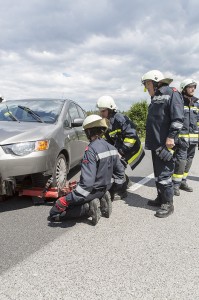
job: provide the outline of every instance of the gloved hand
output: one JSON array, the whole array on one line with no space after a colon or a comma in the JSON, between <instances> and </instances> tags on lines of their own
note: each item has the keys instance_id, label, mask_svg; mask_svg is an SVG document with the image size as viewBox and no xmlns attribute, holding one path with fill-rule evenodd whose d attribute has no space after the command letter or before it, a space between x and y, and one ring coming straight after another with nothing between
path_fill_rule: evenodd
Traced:
<instances>
[{"instance_id":1,"label":"gloved hand","mask_svg":"<svg viewBox=\"0 0 199 300\"><path fill-rule=\"evenodd\" d=\"M172 148L170 151L166 146L162 146L158 148L154 151L156 151L156 155L159 156L160 159L166 162L166 161L170 161L171 160L173 156L173 153Z\"/></svg>"},{"instance_id":2,"label":"gloved hand","mask_svg":"<svg viewBox=\"0 0 199 300\"><path fill-rule=\"evenodd\" d=\"M67 211L65 211L69 204L69 202L67 201L65 196L60 198L55 202L55 204L51 209L49 215L48 220L53 221L59 221L65 216L66 212Z\"/></svg>"}]
</instances>

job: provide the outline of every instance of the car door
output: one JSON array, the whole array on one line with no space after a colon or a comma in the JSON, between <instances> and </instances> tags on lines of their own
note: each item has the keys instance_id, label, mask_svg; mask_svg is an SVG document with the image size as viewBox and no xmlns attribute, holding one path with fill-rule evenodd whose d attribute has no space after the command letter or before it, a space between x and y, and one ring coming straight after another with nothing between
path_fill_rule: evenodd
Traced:
<instances>
[{"instance_id":1,"label":"car door","mask_svg":"<svg viewBox=\"0 0 199 300\"><path fill-rule=\"evenodd\" d=\"M82 150L82 149L86 149L85 148L88 144L88 140L82 126L78 127L76 129L78 133L79 142L81 146L80 150L81 150L80 156L81 155L83 155ZM83 119L87 118L85 117L87 116L85 111L78 105L77 104L77 109L79 114L79 118Z\"/></svg>"},{"instance_id":2,"label":"car door","mask_svg":"<svg viewBox=\"0 0 199 300\"><path fill-rule=\"evenodd\" d=\"M66 148L67 148L70 154L71 162L70 160L71 167L72 167L78 163L82 158L82 154L84 151L85 147L83 148L79 141L78 131L76 127L72 127L72 124L73 120L80 118L79 115L77 108L75 104L76 103L71 102L69 105L67 113L65 119L64 127L65 141Z\"/></svg>"}]
</instances>

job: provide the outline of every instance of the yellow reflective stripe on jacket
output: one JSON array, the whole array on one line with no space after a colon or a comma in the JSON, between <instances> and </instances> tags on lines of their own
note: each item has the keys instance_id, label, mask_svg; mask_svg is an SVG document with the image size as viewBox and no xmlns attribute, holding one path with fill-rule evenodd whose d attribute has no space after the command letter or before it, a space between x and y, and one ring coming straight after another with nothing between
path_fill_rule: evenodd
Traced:
<instances>
[{"instance_id":1,"label":"yellow reflective stripe on jacket","mask_svg":"<svg viewBox=\"0 0 199 300\"><path fill-rule=\"evenodd\" d=\"M169 151L173 154L174 154L174 150L172 148L168 148Z\"/></svg>"},{"instance_id":2,"label":"yellow reflective stripe on jacket","mask_svg":"<svg viewBox=\"0 0 199 300\"><path fill-rule=\"evenodd\" d=\"M126 141L126 143L135 144L136 140L137 139L129 138L125 138L124 140L124 144Z\"/></svg>"},{"instance_id":3,"label":"yellow reflective stripe on jacket","mask_svg":"<svg viewBox=\"0 0 199 300\"><path fill-rule=\"evenodd\" d=\"M142 150L142 145L140 145L139 151L128 160L128 164L131 164L140 154Z\"/></svg>"},{"instance_id":4,"label":"yellow reflective stripe on jacket","mask_svg":"<svg viewBox=\"0 0 199 300\"><path fill-rule=\"evenodd\" d=\"M109 131L109 135L113 135L119 132L121 132L121 129L117 129L117 130L110 132Z\"/></svg>"},{"instance_id":5,"label":"yellow reflective stripe on jacket","mask_svg":"<svg viewBox=\"0 0 199 300\"><path fill-rule=\"evenodd\" d=\"M179 134L178 137L182 137L189 138L189 134Z\"/></svg>"},{"instance_id":6,"label":"yellow reflective stripe on jacket","mask_svg":"<svg viewBox=\"0 0 199 300\"><path fill-rule=\"evenodd\" d=\"M189 134L189 137L192 138L198 138L198 134Z\"/></svg>"}]
</instances>

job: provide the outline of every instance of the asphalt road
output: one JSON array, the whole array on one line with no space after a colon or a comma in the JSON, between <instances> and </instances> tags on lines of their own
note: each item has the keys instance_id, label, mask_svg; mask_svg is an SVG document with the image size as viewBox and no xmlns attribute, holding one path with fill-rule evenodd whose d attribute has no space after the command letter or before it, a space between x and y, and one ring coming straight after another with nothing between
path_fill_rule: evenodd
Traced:
<instances>
[{"instance_id":1,"label":"asphalt road","mask_svg":"<svg viewBox=\"0 0 199 300\"><path fill-rule=\"evenodd\" d=\"M152 167L150 157L150 152L146 152L145 158L134 172L128 169L128 173L135 184L124 201L113 201L113 211L110 219L101 218L99 222L95 227L90 224L89 220L77 220L50 225L46 219L51 206L50 205L33 206L30 198L14 198L0 204L0 235L1 239L0 258L0 300L13 299L19 300L36 299L60 299L68 300L77 299L159 299L178 299L195 300L199 299L199 243L198 222L199 208L198 204L199 184L199 167L197 163L199 156L197 152L190 174L190 184L194 189L193 193L181 192L181 196L174 199L175 211L173 215L165 219L154 218L155 209L147 206L147 200L156 198L156 192L153 179L149 180L152 173ZM79 168L75 168L70 174L70 179L78 179L79 173Z\"/></svg>"}]
</instances>

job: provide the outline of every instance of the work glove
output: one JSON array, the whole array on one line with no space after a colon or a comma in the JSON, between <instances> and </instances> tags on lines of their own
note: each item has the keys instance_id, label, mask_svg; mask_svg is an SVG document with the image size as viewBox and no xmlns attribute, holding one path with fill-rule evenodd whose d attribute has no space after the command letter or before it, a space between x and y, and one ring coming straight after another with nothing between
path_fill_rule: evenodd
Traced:
<instances>
[{"instance_id":1,"label":"work glove","mask_svg":"<svg viewBox=\"0 0 199 300\"><path fill-rule=\"evenodd\" d=\"M162 146L158 148L154 151L156 151L156 155L162 160L166 162L166 161L170 161L172 159L173 155L173 150L171 149L170 151L166 146Z\"/></svg>"},{"instance_id":2,"label":"work glove","mask_svg":"<svg viewBox=\"0 0 199 300\"><path fill-rule=\"evenodd\" d=\"M50 221L60 221L65 216L66 212L66 208L68 207L69 203L64 195L63 197L59 198L55 203L55 205L51 208L48 219Z\"/></svg>"}]
</instances>

